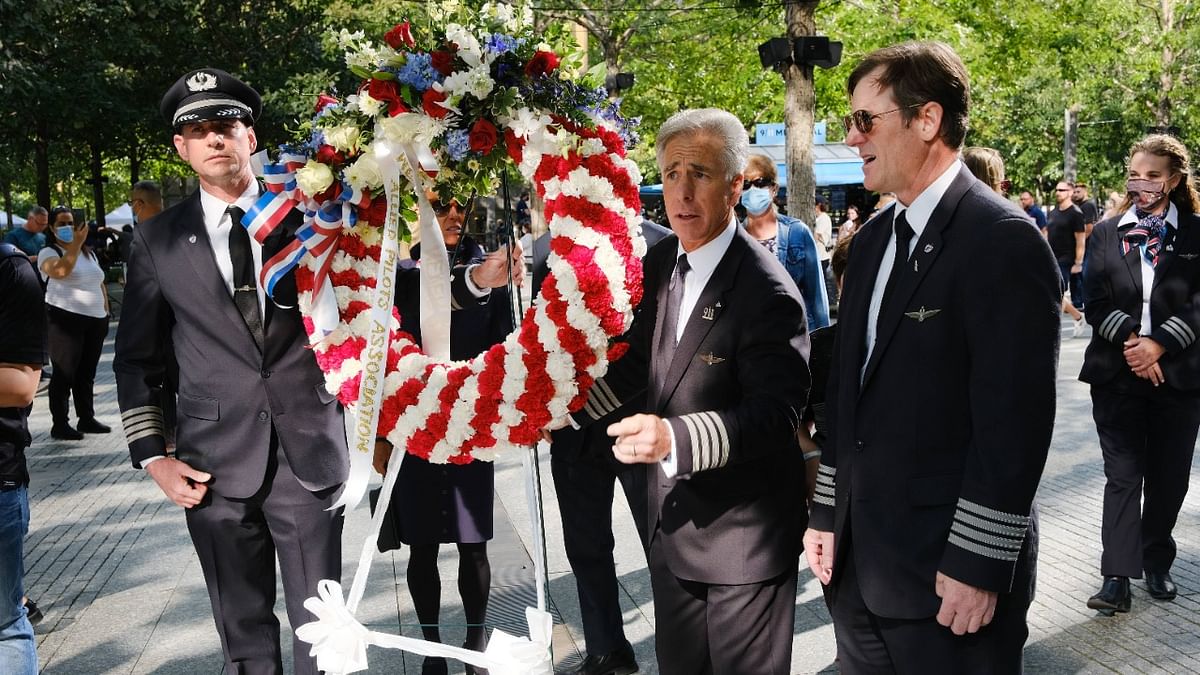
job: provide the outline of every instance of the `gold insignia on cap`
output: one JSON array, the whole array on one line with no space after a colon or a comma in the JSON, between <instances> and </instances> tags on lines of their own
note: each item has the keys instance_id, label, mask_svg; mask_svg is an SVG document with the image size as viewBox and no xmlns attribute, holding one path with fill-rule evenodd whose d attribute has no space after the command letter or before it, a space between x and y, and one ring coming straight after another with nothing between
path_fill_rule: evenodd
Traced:
<instances>
[{"instance_id":1,"label":"gold insignia on cap","mask_svg":"<svg viewBox=\"0 0 1200 675\"><path fill-rule=\"evenodd\" d=\"M217 85L217 78L213 74L201 71L194 74L187 79L185 83L189 91L194 92L200 92L215 89Z\"/></svg>"}]
</instances>

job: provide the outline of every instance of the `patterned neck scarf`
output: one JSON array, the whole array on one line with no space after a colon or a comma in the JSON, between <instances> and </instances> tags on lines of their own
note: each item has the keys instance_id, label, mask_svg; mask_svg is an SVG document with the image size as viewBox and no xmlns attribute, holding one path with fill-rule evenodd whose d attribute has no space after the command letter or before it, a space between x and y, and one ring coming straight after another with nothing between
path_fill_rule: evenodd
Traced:
<instances>
[{"instance_id":1,"label":"patterned neck scarf","mask_svg":"<svg viewBox=\"0 0 1200 675\"><path fill-rule=\"evenodd\" d=\"M1145 246L1144 256L1152 266L1156 266L1167 232L1168 224L1165 218L1166 211L1159 215L1146 213L1135 207L1135 215L1138 219L1138 223L1125 234L1122 240L1122 255L1126 254L1135 246Z\"/></svg>"}]
</instances>

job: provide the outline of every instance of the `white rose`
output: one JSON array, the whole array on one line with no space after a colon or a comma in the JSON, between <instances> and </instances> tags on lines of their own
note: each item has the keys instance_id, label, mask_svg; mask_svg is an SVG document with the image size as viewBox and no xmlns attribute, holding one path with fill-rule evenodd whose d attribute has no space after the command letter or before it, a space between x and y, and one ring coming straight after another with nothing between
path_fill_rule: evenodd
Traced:
<instances>
[{"instance_id":1,"label":"white rose","mask_svg":"<svg viewBox=\"0 0 1200 675\"><path fill-rule=\"evenodd\" d=\"M325 191L334 181L333 173L328 165L309 159L305 166L296 171L295 176L298 186L306 195L313 196Z\"/></svg>"},{"instance_id":2,"label":"white rose","mask_svg":"<svg viewBox=\"0 0 1200 675\"><path fill-rule=\"evenodd\" d=\"M361 134L360 130L355 125L343 125L335 127L322 129L325 141L329 145L342 152L354 152L358 147Z\"/></svg>"},{"instance_id":3,"label":"white rose","mask_svg":"<svg viewBox=\"0 0 1200 675\"><path fill-rule=\"evenodd\" d=\"M372 153L364 153L345 171L345 180L356 189L375 189L383 185L383 180L378 163Z\"/></svg>"}]
</instances>

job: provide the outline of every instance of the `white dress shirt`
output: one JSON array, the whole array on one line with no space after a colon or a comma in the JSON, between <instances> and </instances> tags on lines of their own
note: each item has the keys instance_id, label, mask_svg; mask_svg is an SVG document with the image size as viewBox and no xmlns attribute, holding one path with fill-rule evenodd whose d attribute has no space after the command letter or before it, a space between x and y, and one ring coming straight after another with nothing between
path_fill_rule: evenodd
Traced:
<instances>
[{"instance_id":1,"label":"white dress shirt","mask_svg":"<svg viewBox=\"0 0 1200 675\"><path fill-rule=\"evenodd\" d=\"M200 198L205 228L220 275L232 298L234 289L232 263L230 257L228 240L233 222L225 210L231 205L200 187ZM251 181L245 192L233 203L245 212L249 211L259 197L259 187L256 181ZM262 246L254 237L250 237L251 249L254 262L254 273L257 281L263 265ZM257 293L261 310L265 317L265 306L266 300L265 289L256 281ZM238 222L237 227L243 226Z\"/></svg>"},{"instance_id":2,"label":"white dress shirt","mask_svg":"<svg viewBox=\"0 0 1200 675\"><path fill-rule=\"evenodd\" d=\"M726 253L736 233L737 221L733 216L724 231L711 241L689 253L684 250L681 243L677 246L676 259L686 253L691 270L684 278L684 287L676 323L676 341L681 339L689 317L691 316L700 295L714 273L716 268ZM669 424L666 424L672 450L661 461L662 470L667 477L674 477L678 470L674 436Z\"/></svg>"},{"instance_id":3,"label":"white dress shirt","mask_svg":"<svg viewBox=\"0 0 1200 675\"><path fill-rule=\"evenodd\" d=\"M1142 244L1139 248L1139 255L1142 280L1142 310L1140 320L1140 335L1147 336L1151 334L1152 330L1150 311L1150 299L1154 281L1155 267L1145 258L1146 244ZM1165 220L1171 228L1178 229L1178 212L1175 206L1169 202L1165 216ZM1138 220L1134 209L1130 208L1122 216L1118 223L1118 229L1129 224L1136 224Z\"/></svg>"},{"instance_id":4,"label":"white dress shirt","mask_svg":"<svg viewBox=\"0 0 1200 675\"><path fill-rule=\"evenodd\" d=\"M877 337L877 323L887 282L892 270L896 249L897 241L894 230L894 219L901 213L906 213L906 219L914 234L909 243L909 257L917 244L934 210L964 165L956 159L944 172L907 206L897 199L894 203L890 236L876 278L869 306L866 333L866 356L860 370L860 380L865 375L866 365L870 360Z\"/></svg>"}]
</instances>

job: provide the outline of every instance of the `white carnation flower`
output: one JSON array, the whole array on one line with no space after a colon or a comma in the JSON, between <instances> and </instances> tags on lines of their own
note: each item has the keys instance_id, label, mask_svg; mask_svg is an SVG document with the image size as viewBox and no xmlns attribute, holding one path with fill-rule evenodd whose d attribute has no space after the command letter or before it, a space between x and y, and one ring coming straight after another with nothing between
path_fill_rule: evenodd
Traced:
<instances>
[{"instance_id":1,"label":"white carnation flower","mask_svg":"<svg viewBox=\"0 0 1200 675\"><path fill-rule=\"evenodd\" d=\"M359 94L349 96L347 100L349 105L355 106L363 113L371 117L377 116L384 106L383 102L373 98L365 91Z\"/></svg>"},{"instance_id":2,"label":"white carnation flower","mask_svg":"<svg viewBox=\"0 0 1200 675\"><path fill-rule=\"evenodd\" d=\"M334 181L333 173L328 165L309 159L305 166L295 171L295 178L300 189L308 196L314 196L326 190Z\"/></svg>"},{"instance_id":3,"label":"white carnation flower","mask_svg":"<svg viewBox=\"0 0 1200 675\"><path fill-rule=\"evenodd\" d=\"M420 145L427 145L447 129L447 121L435 119L420 113L402 113L396 116L383 118L377 122L377 134L396 143L416 143Z\"/></svg>"},{"instance_id":4,"label":"white carnation flower","mask_svg":"<svg viewBox=\"0 0 1200 675\"><path fill-rule=\"evenodd\" d=\"M484 66L472 69L468 74L468 80L467 84L468 92L478 99L483 100L493 89L493 81L490 75L489 67Z\"/></svg>"}]
</instances>

